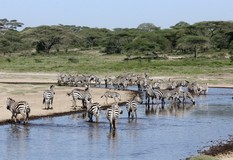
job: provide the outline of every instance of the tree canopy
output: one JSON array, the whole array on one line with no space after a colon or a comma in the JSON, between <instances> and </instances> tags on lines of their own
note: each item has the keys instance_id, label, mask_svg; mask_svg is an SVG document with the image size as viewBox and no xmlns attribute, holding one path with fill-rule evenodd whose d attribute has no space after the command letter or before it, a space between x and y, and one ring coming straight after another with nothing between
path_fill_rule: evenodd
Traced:
<instances>
[{"instance_id":1,"label":"tree canopy","mask_svg":"<svg viewBox=\"0 0 233 160\"><path fill-rule=\"evenodd\" d=\"M35 50L39 53L43 52L48 53L55 51L77 48L84 49L98 49L107 54L147 54L148 52L165 53L192 53L196 58L200 53L212 50L218 51L225 50L232 51L233 42L233 22L229 21L209 21L199 22L191 25L186 22L182 21L167 29L162 29L151 23L142 23L136 28L116 28L112 30L104 28L92 28L84 26L66 25L39 26L37 27L27 27L21 31L17 31L17 27L22 27L23 23L16 20L9 20L5 18L0 20L0 52L5 54L17 51L31 50Z\"/></svg>"}]
</instances>

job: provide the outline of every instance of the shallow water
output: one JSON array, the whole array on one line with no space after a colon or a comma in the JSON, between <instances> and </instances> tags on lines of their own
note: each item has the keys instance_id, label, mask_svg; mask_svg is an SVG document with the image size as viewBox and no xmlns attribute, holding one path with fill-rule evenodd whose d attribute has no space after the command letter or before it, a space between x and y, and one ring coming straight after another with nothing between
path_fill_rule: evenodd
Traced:
<instances>
[{"instance_id":1,"label":"shallow water","mask_svg":"<svg viewBox=\"0 0 233 160\"><path fill-rule=\"evenodd\" d=\"M128 120L125 106L123 107L124 112L120 117L117 124L117 130L114 132L109 130L109 124L105 116L103 110L100 116L99 123L91 123L82 118L82 114L75 114L67 116L40 119L31 121L28 125L6 125L0 126L0 159L6 160L19 159L19 160L28 159L32 160L37 159L101 159L136 159L171 160L185 159L187 157L197 154L199 150L211 145L218 140L226 140L231 135L233 135L233 100L231 97L232 89L224 89L210 88L207 96L195 97L197 102L195 106L188 104L185 106L175 107L165 106L164 110L155 105L151 106L149 110L144 104L139 106L137 120Z\"/></svg>"}]
</instances>

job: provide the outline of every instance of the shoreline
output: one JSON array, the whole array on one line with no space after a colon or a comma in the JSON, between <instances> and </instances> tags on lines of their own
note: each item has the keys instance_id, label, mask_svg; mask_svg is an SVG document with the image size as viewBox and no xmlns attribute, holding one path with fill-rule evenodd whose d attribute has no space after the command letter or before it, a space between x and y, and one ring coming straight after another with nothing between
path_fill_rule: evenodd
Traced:
<instances>
[{"instance_id":1,"label":"shoreline","mask_svg":"<svg viewBox=\"0 0 233 160\"><path fill-rule=\"evenodd\" d=\"M0 72L0 111L1 115L0 120L0 126L10 124L13 122L10 122L11 112L7 110L5 106L5 102L7 97L11 97L17 101L22 100L27 100L32 110L29 117L29 121L42 118L47 117L54 117L66 115L83 112L85 110L74 110L70 107L72 104L71 97L66 96L66 93L77 87L61 86L55 86L55 90L54 109L52 110L43 110L42 97L43 91L49 88L49 84L56 84L57 74L53 73L8 73ZM111 105L104 105L104 100L99 97L108 89L102 88L90 88L95 102L99 102L103 107L108 107ZM222 160L233 160L233 148L232 151L226 152L222 151L213 156ZM209 84L209 88L226 88L233 89L233 84L222 81L217 81L219 82L213 84ZM123 91L119 91L122 95L122 100L120 104L123 104L137 92L134 91L127 90ZM179 79L185 79L186 77L182 76L178 77L172 77L170 78ZM168 79L168 76L160 77L153 76L152 78L161 78ZM211 77L211 79L206 78L204 82L208 82L208 80L212 80L215 78ZM216 79L223 79L220 74ZM81 102L78 101L76 105L81 106ZM113 100L109 99L109 103L113 103ZM199 80L203 83L202 79ZM233 141L232 144L233 147Z\"/></svg>"}]
</instances>

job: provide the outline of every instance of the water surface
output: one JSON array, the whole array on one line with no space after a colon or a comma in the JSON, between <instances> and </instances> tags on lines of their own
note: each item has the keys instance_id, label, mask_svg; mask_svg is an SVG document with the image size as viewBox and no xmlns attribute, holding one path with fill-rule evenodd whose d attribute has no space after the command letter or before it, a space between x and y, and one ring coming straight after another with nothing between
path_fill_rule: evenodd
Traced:
<instances>
[{"instance_id":1,"label":"water surface","mask_svg":"<svg viewBox=\"0 0 233 160\"><path fill-rule=\"evenodd\" d=\"M144 104L139 106L137 120L128 120L125 106L123 106L124 111L117 123L117 130L114 132L109 130L109 124L105 116L104 110L101 113L99 123L90 123L79 114L50 118L46 118L30 121L29 125L17 125L13 124L0 126L0 151L1 159L6 160L11 160L16 159L23 160L28 159L32 160L43 159L66 159L70 160L75 159L140 159L167 160L175 160L184 159L189 156L198 154L198 151L213 144L216 140L226 140L231 135L233 135L233 101L231 97L232 89L224 89L210 88L207 96L202 96L196 97L196 105L192 106L190 103L185 106L176 107L166 106L163 110L157 105L153 105L148 109Z\"/></svg>"}]
</instances>

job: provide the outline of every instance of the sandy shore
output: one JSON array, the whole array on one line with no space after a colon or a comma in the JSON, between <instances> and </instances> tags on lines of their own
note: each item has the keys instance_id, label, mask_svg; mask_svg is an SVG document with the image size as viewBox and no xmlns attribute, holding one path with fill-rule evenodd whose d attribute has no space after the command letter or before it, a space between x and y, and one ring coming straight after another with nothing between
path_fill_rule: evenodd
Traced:
<instances>
[{"instance_id":1,"label":"sandy shore","mask_svg":"<svg viewBox=\"0 0 233 160\"><path fill-rule=\"evenodd\" d=\"M57 74L48 74L26 73L0 73L0 114L1 112L0 120L0 124L8 123L11 116L11 112L6 109L6 101L7 97L10 97L17 101L23 100L28 102L30 106L31 110L30 116L29 120L32 119L44 117L49 116L54 116L80 112L80 109L74 110L72 106L72 97L67 96L67 92L69 92L76 87L62 86L55 86L55 94L54 101L53 110L43 110L44 106L42 103L43 98L42 97L44 90L49 89L50 84L56 84L56 79ZM91 88L90 91L93 97L93 101L99 103L103 106L107 106L104 99L100 98L101 96L107 89L101 88ZM125 102L132 97L134 92L130 91L116 91L121 94L122 98L121 103ZM81 108L82 105L80 101L77 101L77 105ZM109 99L109 105L115 101L113 99Z\"/></svg>"}]
</instances>

